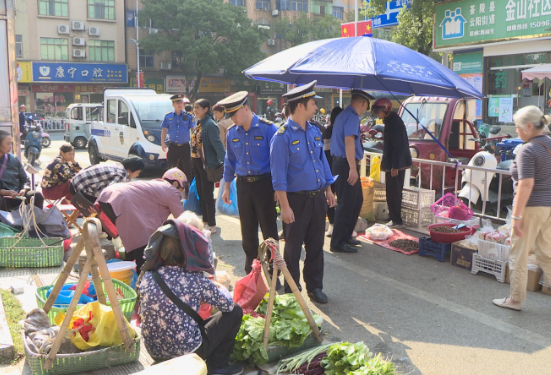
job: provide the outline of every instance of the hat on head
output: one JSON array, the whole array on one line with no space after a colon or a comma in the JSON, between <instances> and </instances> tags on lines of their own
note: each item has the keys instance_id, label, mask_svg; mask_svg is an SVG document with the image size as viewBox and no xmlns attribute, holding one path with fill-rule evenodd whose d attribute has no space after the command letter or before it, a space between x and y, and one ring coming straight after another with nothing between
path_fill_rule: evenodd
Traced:
<instances>
[{"instance_id":1,"label":"hat on head","mask_svg":"<svg viewBox=\"0 0 551 375\"><path fill-rule=\"evenodd\" d=\"M26 105L25 104L21 104L20 107L26 107Z\"/></svg>"},{"instance_id":2,"label":"hat on head","mask_svg":"<svg viewBox=\"0 0 551 375\"><path fill-rule=\"evenodd\" d=\"M289 102L300 100L306 98L315 97L316 94L313 87L317 84L317 79L305 85L296 87L282 96L284 98Z\"/></svg>"},{"instance_id":3,"label":"hat on head","mask_svg":"<svg viewBox=\"0 0 551 375\"><path fill-rule=\"evenodd\" d=\"M182 102L186 99L183 94L177 94L170 97L171 101L174 102L182 101Z\"/></svg>"},{"instance_id":4,"label":"hat on head","mask_svg":"<svg viewBox=\"0 0 551 375\"><path fill-rule=\"evenodd\" d=\"M367 101L369 102L370 101L375 99L373 96L362 90L354 89L352 90L351 91L351 96L355 96L356 95L361 97Z\"/></svg>"},{"instance_id":5,"label":"hat on head","mask_svg":"<svg viewBox=\"0 0 551 375\"><path fill-rule=\"evenodd\" d=\"M224 113L232 114L244 106L247 102L247 98L249 93L246 91L241 91L229 96L222 100L217 103L217 105L224 107Z\"/></svg>"}]
</instances>

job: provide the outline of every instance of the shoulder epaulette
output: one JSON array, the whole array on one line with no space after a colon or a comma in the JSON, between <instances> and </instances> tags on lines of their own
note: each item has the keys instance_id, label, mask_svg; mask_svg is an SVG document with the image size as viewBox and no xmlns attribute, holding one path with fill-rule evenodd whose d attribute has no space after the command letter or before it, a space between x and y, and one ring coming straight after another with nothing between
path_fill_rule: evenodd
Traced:
<instances>
[{"instance_id":1,"label":"shoulder epaulette","mask_svg":"<svg viewBox=\"0 0 551 375\"><path fill-rule=\"evenodd\" d=\"M263 118L259 118L259 122L262 122L266 124L270 125L274 124L274 122Z\"/></svg>"},{"instance_id":2,"label":"shoulder epaulette","mask_svg":"<svg viewBox=\"0 0 551 375\"><path fill-rule=\"evenodd\" d=\"M284 134L287 128L287 124L283 124L279 129L277 132L277 134Z\"/></svg>"},{"instance_id":3,"label":"shoulder epaulette","mask_svg":"<svg viewBox=\"0 0 551 375\"><path fill-rule=\"evenodd\" d=\"M165 116L173 112L174 111L170 111L166 113Z\"/></svg>"},{"instance_id":4,"label":"shoulder epaulette","mask_svg":"<svg viewBox=\"0 0 551 375\"><path fill-rule=\"evenodd\" d=\"M235 123L231 123L233 124L228 127L228 131L237 125Z\"/></svg>"}]
</instances>

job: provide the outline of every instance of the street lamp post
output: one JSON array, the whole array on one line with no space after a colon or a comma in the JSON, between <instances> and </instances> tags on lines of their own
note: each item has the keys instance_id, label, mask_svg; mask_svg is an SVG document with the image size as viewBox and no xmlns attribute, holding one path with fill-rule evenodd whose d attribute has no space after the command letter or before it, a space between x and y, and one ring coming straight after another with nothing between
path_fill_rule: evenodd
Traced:
<instances>
[{"instance_id":1,"label":"street lamp post","mask_svg":"<svg viewBox=\"0 0 551 375\"><path fill-rule=\"evenodd\" d=\"M141 87L140 84L140 71L139 52L139 41L138 41L134 39L130 38L131 41L136 44L137 54L137 73L136 77L137 85L138 88Z\"/></svg>"}]
</instances>

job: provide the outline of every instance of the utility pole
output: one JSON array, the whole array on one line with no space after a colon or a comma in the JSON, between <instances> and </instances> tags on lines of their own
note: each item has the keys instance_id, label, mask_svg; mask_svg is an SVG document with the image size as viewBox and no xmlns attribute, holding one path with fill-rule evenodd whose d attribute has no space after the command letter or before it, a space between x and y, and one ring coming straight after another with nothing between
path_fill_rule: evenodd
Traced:
<instances>
[{"instance_id":1,"label":"utility pole","mask_svg":"<svg viewBox=\"0 0 551 375\"><path fill-rule=\"evenodd\" d=\"M137 87L141 87L140 84L140 78L139 51L139 34L138 13L138 0L136 0L135 22L136 32L136 40L135 40L137 52L137 73L136 77Z\"/></svg>"}]
</instances>

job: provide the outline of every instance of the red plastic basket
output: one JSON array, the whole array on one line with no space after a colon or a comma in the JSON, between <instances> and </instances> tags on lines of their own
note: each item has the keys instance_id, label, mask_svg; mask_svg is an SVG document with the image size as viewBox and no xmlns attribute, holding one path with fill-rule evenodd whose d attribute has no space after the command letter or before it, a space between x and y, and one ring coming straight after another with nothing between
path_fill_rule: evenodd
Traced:
<instances>
[{"instance_id":1,"label":"red plastic basket","mask_svg":"<svg viewBox=\"0 0 551 375\"><path fill-rule=\"evenodd\" d=\"M443 196L436 202L430 207L432 212L437 216L444 217L449 217L449 212L452 207L457 207L466 212L466 216L459 220L468 220L474 216L474 212L458 198L452 193L448 193ZM452 219L460 219L458 218L452 217Z\"/></svg>"}]
</instances>

